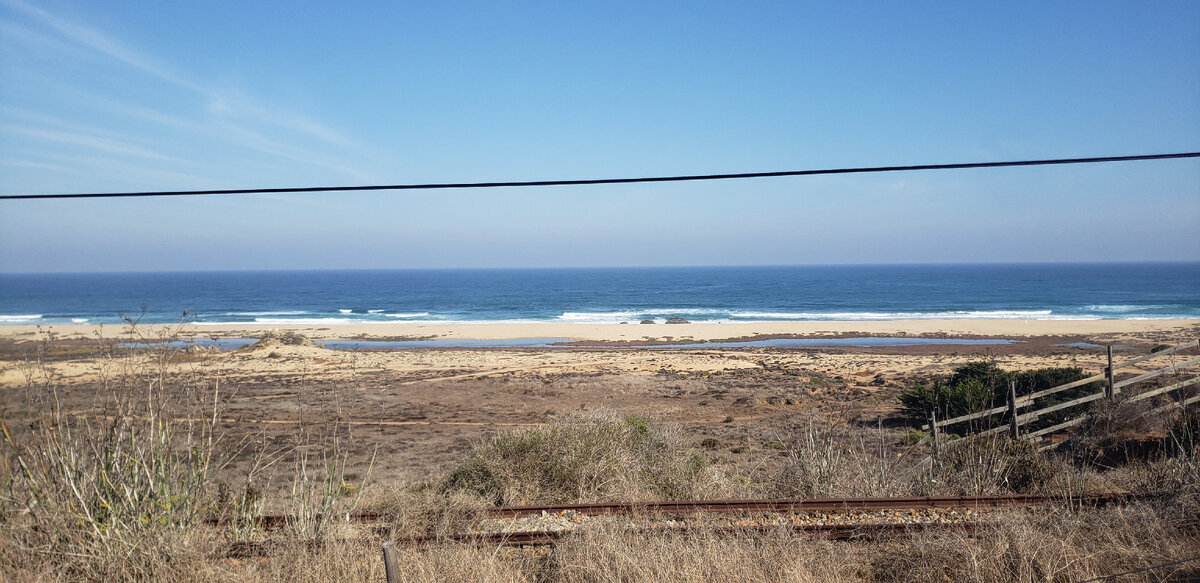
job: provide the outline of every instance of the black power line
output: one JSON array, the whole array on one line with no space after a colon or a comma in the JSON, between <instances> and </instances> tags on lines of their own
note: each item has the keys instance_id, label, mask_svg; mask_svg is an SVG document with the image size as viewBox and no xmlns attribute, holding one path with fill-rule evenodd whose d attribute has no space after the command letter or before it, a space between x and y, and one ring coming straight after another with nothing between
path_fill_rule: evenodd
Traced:
<instances>
[{"instance_id":1,"label":"black power line","mask_svg":"<svg viewBox=\"0 0 1200 583\"><path fill-rule=\"evenodd\" d=\"M562 186L739 179L796 176L960 169L1097 163L1186 158L1200 157L1200 152L1164 154L992 162L847 168L720 174L651 177L493 182L378 185L352 186L300 187L171 191L0 195L0 200L139 197L188 196L210 195L327 192L401 190L467 189L510 187Z\"/></svg>"}]
</instances>

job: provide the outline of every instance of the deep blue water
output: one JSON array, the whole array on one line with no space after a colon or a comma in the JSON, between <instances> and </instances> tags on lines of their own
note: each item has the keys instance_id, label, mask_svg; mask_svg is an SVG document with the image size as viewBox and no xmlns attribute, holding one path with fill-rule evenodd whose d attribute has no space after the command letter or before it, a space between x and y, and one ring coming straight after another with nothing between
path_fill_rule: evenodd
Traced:
<instances>
[{"instance_id":1,"label":"deep blue water","mask_svg":"<svg viewBox=\"0 0 1200 583\"><path fill-rule=\"evenodd\" d=\"M239 322L317 324L412 321L506 321L631 322L681 317L690 321L956 319L1077 319L1200 318L1200 263L1124 264L942 265L648 268L237 272L0 275L0 324L77 323L120 323L124 314L147 323L177 322L184 318L200 323Z\"/></svg>"}]
</instances>

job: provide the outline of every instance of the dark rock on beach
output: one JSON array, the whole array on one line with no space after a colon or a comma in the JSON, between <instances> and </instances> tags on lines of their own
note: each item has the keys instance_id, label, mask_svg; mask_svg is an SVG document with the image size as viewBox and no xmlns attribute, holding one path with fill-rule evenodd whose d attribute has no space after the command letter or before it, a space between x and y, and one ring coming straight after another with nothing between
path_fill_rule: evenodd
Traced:
<instances>
[{"instance_id":1,"label":"dark rock on beach","mask_svg":"<svg viewBox=\"0 0 1200 583\"><path fill-rule=\"evenodd\" d=\"M690 322L684 318L676 317L672 317L665 322L668 324L689 324Z\"/></svg>"}]
</instances>

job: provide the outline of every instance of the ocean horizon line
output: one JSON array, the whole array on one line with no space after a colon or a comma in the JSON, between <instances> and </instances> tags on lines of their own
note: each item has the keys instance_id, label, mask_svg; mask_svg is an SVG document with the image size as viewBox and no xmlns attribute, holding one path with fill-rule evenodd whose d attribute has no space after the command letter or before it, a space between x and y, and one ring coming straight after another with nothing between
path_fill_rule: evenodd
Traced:
<instances>
[{"instance_id":1,"label":"ocean horizon line","mask_svg":"<svg viewBox=\"0 0 1200 583\"><path fill-rule=\"evenodd\" d=\"M0 276L127 275L152 274L156 275L183 274L265 273L390 272L502 271L536 271L637 270L793 268L835 268L840 267L859 268L916 267L979 267L1094 266L1169 265L1200 265L1200 259L1183 260L1051 261L993 261L889 262L811 263L777 264L714 264L668 265L528 266L368 267L242 268L234 269L194 269L75 271L0 271Z\"/></svg>"},{"instance_id":2,"label":"ocean horizon line","mask_svg":"<svg viewBox=\"0 0 1200 583\"><path fill-rule=\"evenodd\" d=\"M690 321L853 321L927 319L1184 319L1200 317L1200 264L1180 263L889 265L495 269L278 271L0 275L0 323L120 323L126 315L151 324L187 321L275 325L389 322L522 322L633 323L681 318Z\"/></svg>"}]
</instances>

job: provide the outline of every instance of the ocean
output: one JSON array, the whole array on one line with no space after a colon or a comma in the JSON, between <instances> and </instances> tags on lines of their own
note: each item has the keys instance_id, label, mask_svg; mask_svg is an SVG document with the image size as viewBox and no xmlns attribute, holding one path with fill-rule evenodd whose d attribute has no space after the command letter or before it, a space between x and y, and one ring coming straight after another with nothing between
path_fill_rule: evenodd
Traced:
<instances>
[{"instance_id":1,"label":"ocean","mask_svg":"<svg viewBox=\"0 0 1200 583\"><path fill-rule=\"evenodd\" d=\"M311 325L386 322L556 322L613 323L680 318L693 322L724 322L780 320L1021 319L1027 320L1200 318L1200 263L1126 263L1118 264L891 265L739 267L594 268L215 272L50 274L0 274L0 324L114 324L133 317L143 323L194 322L200 324L243 323Z\"/></svg>"}]
</instances>

